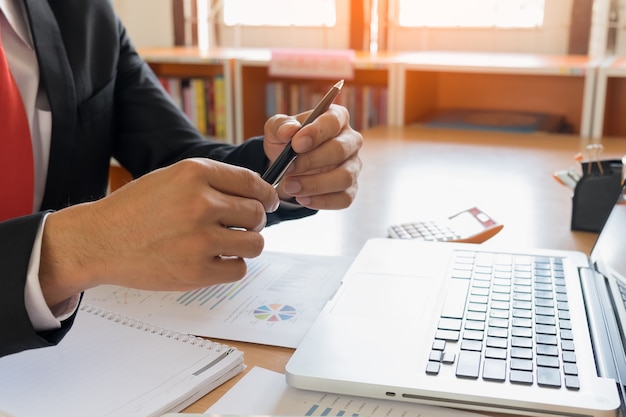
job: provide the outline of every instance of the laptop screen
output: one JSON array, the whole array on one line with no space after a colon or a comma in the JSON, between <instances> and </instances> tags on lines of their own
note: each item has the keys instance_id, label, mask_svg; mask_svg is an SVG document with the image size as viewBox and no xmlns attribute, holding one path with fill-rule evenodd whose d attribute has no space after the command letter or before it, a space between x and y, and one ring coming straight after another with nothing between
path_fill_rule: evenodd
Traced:
<instances>
[{"instance_id":1,"label":"laptop screen","mask_svg":"<svg viewBox=\"0 0 626 417\"><path fill-rule=\"evenodd\" d=\"M600 272L605 276L617 275L626 281L626 258L625 254L626 244L626 183L607 219L592 251L590 257L592 262Z\"/></svg>"}]
</instances>

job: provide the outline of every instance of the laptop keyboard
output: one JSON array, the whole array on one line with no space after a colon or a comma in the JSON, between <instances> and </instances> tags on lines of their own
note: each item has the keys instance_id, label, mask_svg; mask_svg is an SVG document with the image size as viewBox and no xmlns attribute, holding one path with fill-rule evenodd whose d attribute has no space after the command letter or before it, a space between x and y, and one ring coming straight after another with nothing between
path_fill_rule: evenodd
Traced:
<instances>
[{"instance_id":1,"label":"laptop keyboard","mask_svg":"<svg viewBox=\"0 0 626 417\"><path fill-rule=\"evenodd\" d=\"M572 390L579 390L580 386L562 262L559 258L522 256L503 254L464 251L457 253L453 270L453 282L444 305L425 372L437 376L445 366L454 367L456 376L460 378L480 379L557 388L563 386Z\"/></svg>"}]
</instances>

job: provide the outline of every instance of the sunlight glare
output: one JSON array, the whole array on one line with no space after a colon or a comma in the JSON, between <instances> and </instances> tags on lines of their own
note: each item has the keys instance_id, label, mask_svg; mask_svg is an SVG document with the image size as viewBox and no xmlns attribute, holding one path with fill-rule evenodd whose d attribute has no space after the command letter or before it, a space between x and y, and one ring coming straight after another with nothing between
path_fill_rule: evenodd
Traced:
<instances>
[{"instance_id":1,"label":"sunlight glare","mask_svg":"<svg viewBox=\"0 0 626 417\"><path fill-rule=\"evenodd\" d=\"M428 0L399 0L400 4L398 21L401 26L410 27L490 27L513 28L531 28L543 26L545 0L439 0L435 2Z\"/></svg>"},{"instance_id":2,"label":"sunlight glare","mask_svg":"<svg viewBox=\"0 0 626 417\"><path fill-rule=\"evenodd\" d=\"M227 26L241 25L264 26L325 26L330 27L336 24L335 0L266 0L262 1L256 0L230 0L224 2L224 21Z\"/></svg>"}]
</instances>

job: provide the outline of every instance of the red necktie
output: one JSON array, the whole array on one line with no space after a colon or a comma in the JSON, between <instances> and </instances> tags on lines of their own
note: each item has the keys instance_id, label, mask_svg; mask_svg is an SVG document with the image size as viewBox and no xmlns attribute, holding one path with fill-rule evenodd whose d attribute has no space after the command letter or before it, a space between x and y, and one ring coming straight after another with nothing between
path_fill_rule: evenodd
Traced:
<instances>
[{"instance_id":1,"label":"red necktie","mask_svg":"<svg viewBox=\"0 0 626 417\"><path fill-rule=\"evenodd\" d=\"M18 89L14 79L10 72L0 37L0 221L32 213L33 207L34 181L34 172L32 146L28 122L24 106Z\"/></svg>"}]
</instances>

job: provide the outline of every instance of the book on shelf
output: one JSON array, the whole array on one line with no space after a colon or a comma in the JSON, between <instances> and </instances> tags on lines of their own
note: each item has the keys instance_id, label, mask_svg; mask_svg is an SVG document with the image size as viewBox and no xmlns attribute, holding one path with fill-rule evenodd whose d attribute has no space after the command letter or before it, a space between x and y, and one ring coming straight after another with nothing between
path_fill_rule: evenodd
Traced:
<instances>
[{"instance_id":1,"label":"book on shelf","mask_svg":"<svg viewBox=\"0 0 626 417\"><path fill-rule=\"evenodd\" d=\"M211 77L180 78L176 77L160 77L161 83L176 104L203 135L219 140L230 141L227 123L227 116L226 83L223 75L219 74Z\"/></svg>"},{"instance_id":2,"label":"book on shelf","mask_svg":"<svg viewBox=\"0 0 626 417\"><path fill-rule=\"evenodd\" d=\"M363 130L374 126L387 124L387 87L363 85L353 85L347 84L334 102L347 108L351 116L350 124L355 130ZM266 117L270 117L275 114L288 114L293 115L313 109L327 91L327 86L317 83L307 83L283 81L268 81L265 86L265 99Z\"/></svg>"},{"instance_id":3,"label":"book on shelf","mask_svg":"<svg viewBox=\"0 0 626 417\"><path fill-rule=\"evenodd\" d=\"M214 128L216 137L221 138L227 138L227 115L226 90L227 86L223 75L213 77L213 92L215 120Z\"/></svg>"},{"instance_id":4,"label":"book on shelf","mask_svg":"<svg viewBox=\"0 0 626 417\"><path fill-rule=\"evenodd\" d=\"M180 411L243 370L243 353L233 348L201 338L164 329L103 309L83 304L78 312L73 328L57 346L24 351L0 358L0 415L5 412L18 417L53 415L68 417L100 416L139 417L159 416L165 413Z\"/></svg>"}]
</instances>

